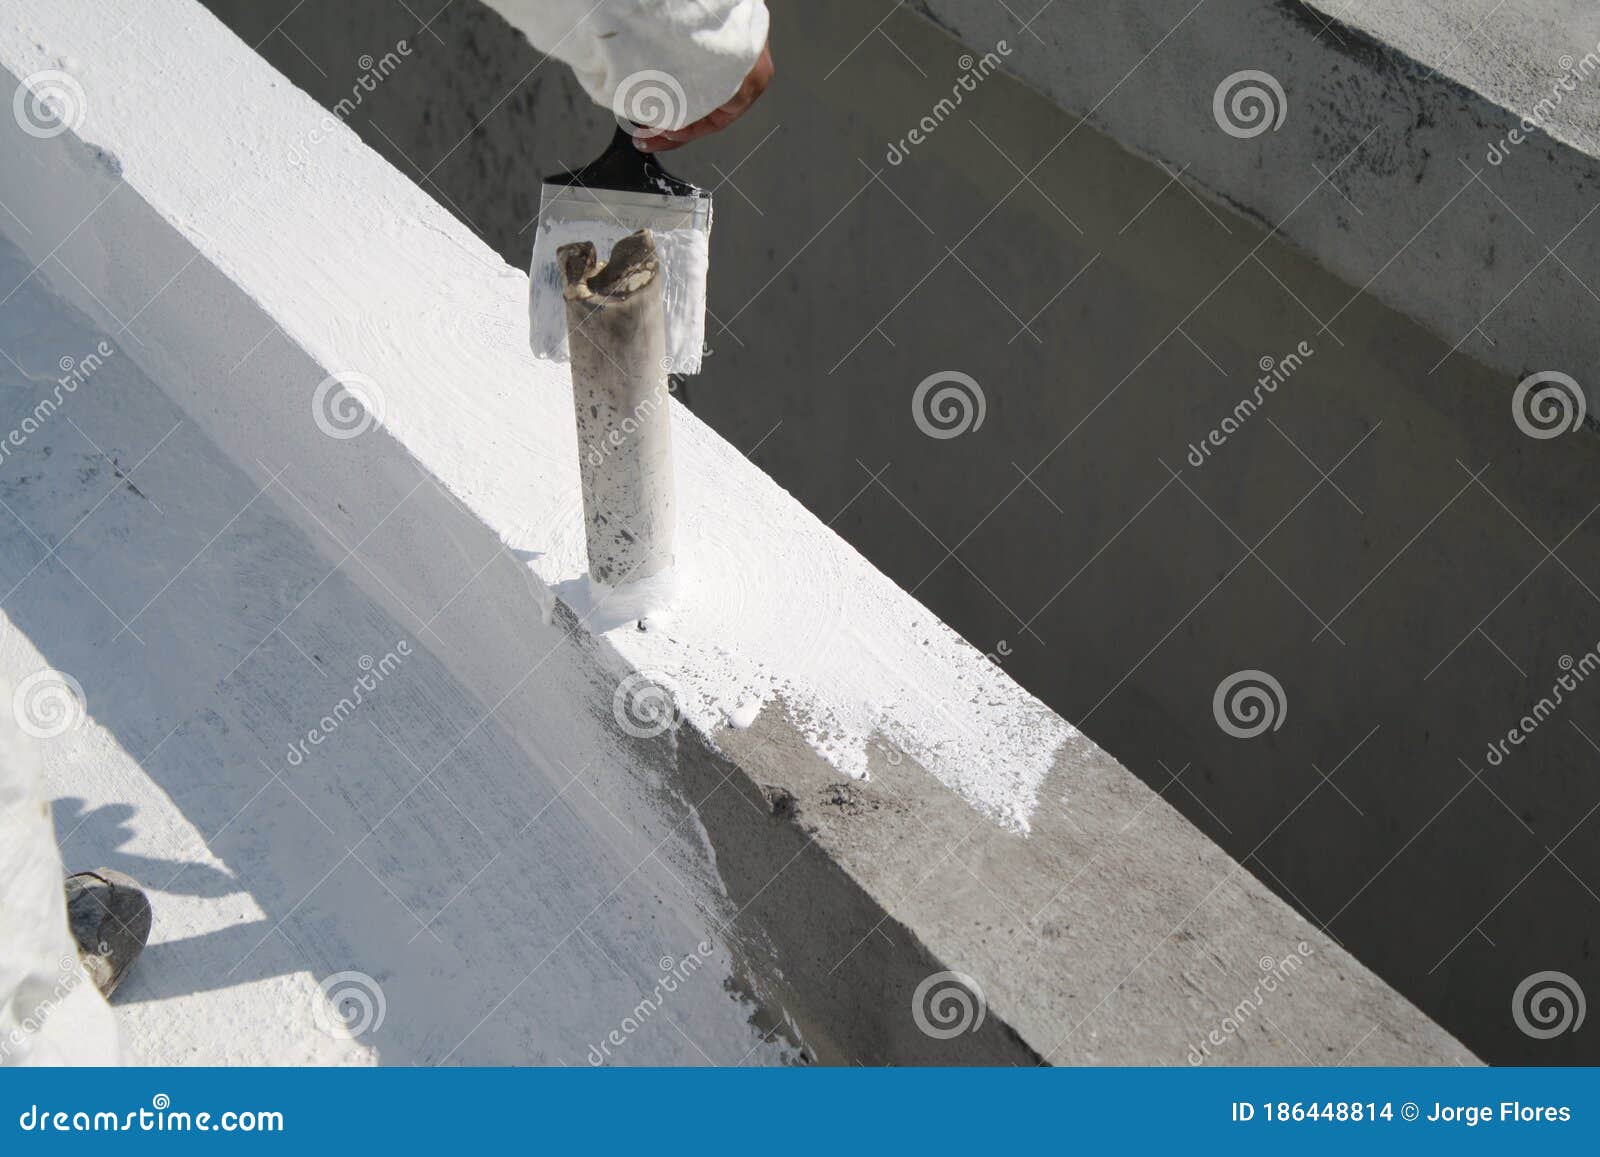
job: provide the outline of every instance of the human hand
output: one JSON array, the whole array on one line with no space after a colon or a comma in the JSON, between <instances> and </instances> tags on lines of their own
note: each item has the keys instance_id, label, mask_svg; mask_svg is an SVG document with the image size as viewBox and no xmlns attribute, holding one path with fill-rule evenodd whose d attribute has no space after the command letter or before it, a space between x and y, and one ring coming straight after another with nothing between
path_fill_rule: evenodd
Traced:
<instances>
[{"instance_id":1,"label":"human hand","mask_svg":"<svg viewBox=\"0 0 1600 1157\"><path fill-rule=\"evenodd\" d=\"M646 126L635 126L633 138L634 147L646 152L662 152L677 148L691 141L723 129L744 114L769 85L775 72L768 44L764 45L760 56L732 98L704 117L677 130L656 130Z\"/></svg>"}]
</instances>

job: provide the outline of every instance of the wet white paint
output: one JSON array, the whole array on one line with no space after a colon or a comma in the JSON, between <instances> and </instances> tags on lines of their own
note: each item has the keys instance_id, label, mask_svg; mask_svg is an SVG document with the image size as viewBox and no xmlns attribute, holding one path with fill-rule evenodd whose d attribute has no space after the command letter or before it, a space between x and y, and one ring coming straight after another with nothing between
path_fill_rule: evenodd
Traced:
<instances>
[{"instance_id":1,"label":"wet white paint","mask_svg":"<svg viewBox=\"0 0 1600 1157\"><path fill-rule=\"evenodd\" d=\"M45 1000L53 1030L0 1048L0 1059L102 1064L114 1058L93 987L58 968L66 936L61 871L110 866L138 877L153 899L152 943L118 991L114 1010L130 1061L164 1064L595 1064L621 1064L780 1063L787 1053L750 1024L751 1004L731 997L732 956L716 925L722 893L708 839L692 810L674 825L644 760L586 707L586 672L553 626L529 635L527 647L549 655L536 682L507 706L539 734L540 749L524 750L431 651L458 645L451 624L391 616L317 549L286 512L317 499L292 469L263 491L136 367L129 337L43 420L31 420L60 377L59 360L111 340L26 277L32 263L0 237L0 286L19 288L0 307L0 362L0 431L29 427L0 468L0 866L0 1030L21 1026ZM11 689L55 668L77 681L32 711L40 738L19 735ZM341 989L384 1005L363 1032L338 1034L330 997ZM672 962L694 958L695 970L651 1017L636 1012Z\"/></svg>"},{"instance_id":2,"label":"wet white paint","mask_svg":"<svg viewBox=\"0 0 1600 1157\"><path fill-rule=\"evenodd\" d=\"M563 366L533 358L528 347L529 281L341 124L325 129L326 113L191 3L69 0L31 11L24 28L0 25L0 64L22 76L74 54L91 102L78 136L94 147L62 161L45 198L32 188L51 174L35 166L0 166L0 198L28 205L36 261L95 209L60 252L106 308L188 337L188 344L151 342L135 351L233 459L255 475L266 446L296 459L297 470L378 518L408 492L393 477L419 471L458 500L462 512L526 558L534 602L568 594L587 572L570 381ZM661 674L678 691L685 717L711 734L750 699L781 700L817 750L844 775L864 776L874 743L904 752L998 823L1025 830L1041 785L1075 730L1012 681L682 406L672 406L679 497L675 599L658 629L612 629L604 638L625 665ZM214 302L183 256L166 250L141 269L137 238L117 237L117 265L96 256L99 235L141 198L155 206L170 228L270 316L278 328L266 336L205 324ZM276 373L302 351L327 372L358 370L383 394L375 430L350 443L319 438L307 411L317 381L286 381ZM510 686L525 675L532 639L519 654L506 643L459 660L485 686ZM379 559L444 601L469 578L428 557ZM143 72L141 92L127 92L126 61L139 56L186 61L184 70ZM323 131L313 165L282 162L313 128ZM85 157L115 158L116 175L94 172ZM100 308L64 278L61 291ZM199 335L226 348L194 350ZM216 96L195 103L197 85Z\"/></svg>"},{"instance_id":3,"label":"wet white paint","mask_svg":"<svg viewBox=\"0 0 1600 1157\"><path fill-rule=\"evenodd\" d=\"M705 313L709 259L709 234L697 228L652 229L663 274L663 307L666 317L668 371L686 375L700 372L705 335ZM581 241L593 242L603 261L614 243L639 226L611 219L573 221L546 216L539 222L530 264L530 345L536 357L565 365L568 360L567 325L560 273L554 258L561 245Z\"/></svg>"}]
</instances>

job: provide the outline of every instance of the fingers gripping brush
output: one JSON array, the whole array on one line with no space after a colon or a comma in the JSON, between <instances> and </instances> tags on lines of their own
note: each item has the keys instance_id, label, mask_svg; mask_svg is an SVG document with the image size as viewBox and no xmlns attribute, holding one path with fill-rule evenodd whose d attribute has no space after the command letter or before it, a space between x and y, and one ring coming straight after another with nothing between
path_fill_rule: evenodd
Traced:
<instances>
[{"instance_id":1,"label":"fingers gripping brush","mask_svg":"<svg viewBox=\"0 0 1600 1157\"><path fill-rule=\"evenodd\" d=\"M569 358L563 275L556 254L561 245L587 241L606 254L619 239L645 228L651 233L659 262L665 327L664 369L677 374L699 373L703 343L712 202L711 193L668 174L653 155L635 149L629 131L620 126L603 155L579 170L545 178L530 271L531 345L536 357L565 363Z\"/></svg>"}]
</instances>

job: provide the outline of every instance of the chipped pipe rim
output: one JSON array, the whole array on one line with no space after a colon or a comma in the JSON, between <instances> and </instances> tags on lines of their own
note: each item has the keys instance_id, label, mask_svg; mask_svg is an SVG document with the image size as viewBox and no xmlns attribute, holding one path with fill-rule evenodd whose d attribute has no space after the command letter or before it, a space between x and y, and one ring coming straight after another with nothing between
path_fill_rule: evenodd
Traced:
<instances>
[{"instance_id":1,"label":"chipped pipe rim","mask_svg":"<svg viewBox=\"0 0 1600 1157\"><path fill-rule=\"evenodd\" d=\"M594 243L588 240L563 244L556 250L557 264L563 279L562 297L568 301L582 302L601 309L609 304L624 304L650 285L660 273L661 267L653 236L648 228L642 228L615 241L606 261L600 263Z\"/></svg>"}]
</instances>

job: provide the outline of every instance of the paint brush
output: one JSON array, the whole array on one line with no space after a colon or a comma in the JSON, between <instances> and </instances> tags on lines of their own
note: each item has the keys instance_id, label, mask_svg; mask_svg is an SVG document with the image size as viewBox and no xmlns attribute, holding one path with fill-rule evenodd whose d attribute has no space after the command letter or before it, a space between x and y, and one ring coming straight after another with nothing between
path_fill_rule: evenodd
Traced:
<instances>
[{"instance_id":1,"label":"paint brush","mask_svg":"<svg viewBox=\"0 0 1600 1157\"><path fill-rule=\"evenodd\" d=\"M531 346L536 357L565 363L569 356L562 272L557 261L557 249L572 242L591 242L599 252L608 252L617 240L647 228L655 241L661 271L666 346L663 368L678 375L699 372L703 345L712 202L710 192L666 173L655 156L637 150L627 129L619 127L609 147L599 158L580 169L546 178L541 188L541 202L530 270Z\"/></svg>"}]
</instances>

